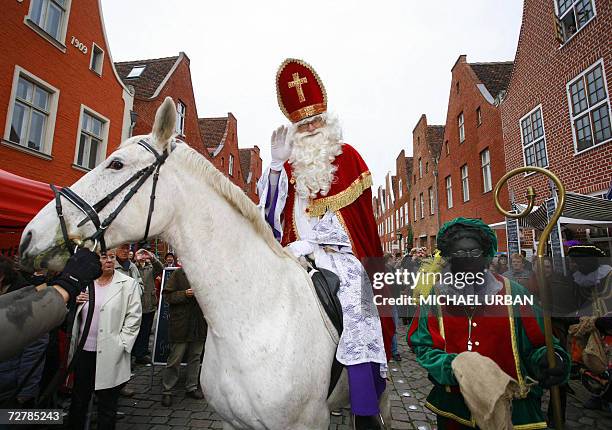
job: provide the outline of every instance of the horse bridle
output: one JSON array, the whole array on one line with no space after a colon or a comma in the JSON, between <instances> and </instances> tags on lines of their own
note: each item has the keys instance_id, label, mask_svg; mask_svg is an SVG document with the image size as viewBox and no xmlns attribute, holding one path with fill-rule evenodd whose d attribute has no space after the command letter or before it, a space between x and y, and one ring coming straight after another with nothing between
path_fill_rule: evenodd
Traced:
<instances>
[{"instance_id":1,"label":"horse bridle","mask_svg":"<svg viewBox=\"0 0 612 430\"><path fill-rule=\"evenodd\" d=\"M104 235L107 229L151 175L153 175L153 182L146 225L142 242L147 242L154 206L156 189L160 168L165 162L169 154L166 148L161 154L145 139L141 139L136 143L155 156L155 161L148 166L136 172L125 182L92 206L68 187L58 188L53 185L49 185L54 192L56 209L65 245L71 254L75 252L78 247L89 241L94 243L93 250L99 242L102 254L106 252L106 246ZM92 222L96 231L74 247L69 245L74 242L69 238L61 201L61 197L65 198L87 217L78 224L79 228L88 222ZM101 223L99 213L103 209L116 197L131 184L135 182L118 206Z\"/></svg>"},{"instance_id":2,"label":"horse bridle","mask_svg":"<svg viewBox=\"0 0 612 430\"><path fill-rule=\"evenodd\" d=\"M59 190L54 185L50 185L55 197L56 210L59 220L65 245L71 254L75 253L79 246L83 246L88 241L92 241L94 252L99 242L102 254L107 252L104 236L107 229L131 199L151 175L153 175L153 181L146 226L143 241L147 242L154 206L156 188L160 169L170 153L166 148L161 154L153 148L146 139L141 139L136 143L155 156L155 161L148 166L136 172L126 181L102 199L92 206L67 186ZM50 398L63 379L65 375L72 371L88 336L95 306L95 289L90 283L89 288L89 305L79 342L74 351L72 359L66 368L58 370L36 403L41 406ZM88 222L92 222L96 230L93 234L74 246L69 246L74 242L69 239L61 201L62 196L79 209L87 217L78 224L79 228ZM100 222L99 212L132 183L134 183L121 202L108 216L104 221ZM67 317L67 341L70 345L72 329L76 316L77 305L73 300L69 305L69 313ZM170 150L174 148L176 142L172 141ZM24 382L28 380L31 373L24 378ZM38 368L37 364L34 368Z\"/></svg>"}]
</instances>

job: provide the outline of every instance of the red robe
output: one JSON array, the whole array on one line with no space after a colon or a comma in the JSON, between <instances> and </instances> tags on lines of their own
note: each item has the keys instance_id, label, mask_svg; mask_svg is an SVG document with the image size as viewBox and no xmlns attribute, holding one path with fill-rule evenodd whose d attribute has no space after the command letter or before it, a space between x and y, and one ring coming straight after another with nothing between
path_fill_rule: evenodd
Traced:
<instances>
[{"instance_id":1,"label":"red robe","mask_svg":"<svg viewBox=\"0 0 612 430\"><path fill-rule=\"evenodd\" d=\"M336 179L326 196L319 196L311 201L307 210L311 216L322 216L328 210L335 213L349 235L354 255L362 262L372 280L373 273L377 271L384 272L383 253L372 208L372 195L371 191L372 181L371 175L365 162L356 150L348 144L342 144L342 153L334 160L333 164L338 167L336 173ZM299 239L293 216L294 210L295 189L291 164L287 161L284 166L289 182L288 194L282 216L283 232L281 244L285 246ZM391 358L391 341L395 328L390 310L386 307L379 305L379 311L387 360Z\"/></svg>"}]
</instances>

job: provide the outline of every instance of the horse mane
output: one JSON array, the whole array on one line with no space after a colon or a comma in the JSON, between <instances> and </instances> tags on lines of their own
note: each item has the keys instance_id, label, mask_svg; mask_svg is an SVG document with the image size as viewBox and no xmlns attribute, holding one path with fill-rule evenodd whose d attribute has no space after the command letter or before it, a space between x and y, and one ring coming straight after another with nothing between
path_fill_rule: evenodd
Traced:
<instances>
[{"instance_id":1,"label":"horse mane","mask_svg":"<svg viewBox=\"0 0 612 430\"><path fill-rule=\"evenodd\" d=\"M184 142L178 141L176 147L172 152L174 156L180 156L189 166L193 168L194 172L203 176L211 187L251 223L255 230L264 240L276 254L282 257L293 257L280 244L273 235L270 227L260 213L257 207L238 186L231 182L228 178L203 156Z\"/></svg>"}]
</instances>

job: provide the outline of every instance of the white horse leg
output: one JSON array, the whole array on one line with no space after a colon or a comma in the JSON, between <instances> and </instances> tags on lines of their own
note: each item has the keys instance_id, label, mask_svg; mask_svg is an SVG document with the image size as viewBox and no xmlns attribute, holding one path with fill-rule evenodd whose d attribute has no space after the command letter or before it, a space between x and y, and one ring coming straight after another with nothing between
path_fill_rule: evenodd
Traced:
<instances>
[{"instance_id":1,"label":"white horse leg","mask_svg":"<svg viewBox=\"0 0 612 430\"><path fill-rule=\"evenodd\" d=\"M223 422L223 430L235 430L235 428L228 423L227 422Z\"/></svg>"},{"instance_id":2,"label":"white horse leg","mask_svg":"<svg viewBox=\"0 0 612 430\"><path fill-rule=\"evenodd\" d=\"M391 430L391 406L389 394L391 390L388 380L386 387L380 399L379 403L379 407L381 414L381 416L384 422L385 426L384 426L386 430Z\"/></svg>"}]
</instances>

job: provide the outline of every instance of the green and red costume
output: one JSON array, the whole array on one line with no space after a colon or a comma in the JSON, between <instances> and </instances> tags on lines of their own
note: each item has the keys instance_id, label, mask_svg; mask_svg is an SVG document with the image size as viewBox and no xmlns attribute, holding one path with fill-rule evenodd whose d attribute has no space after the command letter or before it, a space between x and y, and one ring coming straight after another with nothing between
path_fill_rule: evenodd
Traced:
<instances>
[{"instance_id":1,"label":"green and red costume","mask_svg":"<svg viewBox=\"0 0 612 430\"><path fill-rule=\"evenodd\" d=\"M408 331L407 340L417 356L417 362L427 370L434 386L427 399L426 406L439 416L444 417L448 428L475 428L476 424L461 394L451 367L452 360L460 353L468 350L468 325L471 324L472 350L492 359L502 370L518 382L522 393L521 398L513 400L512 419L515 429L541 429L547 427L541 408L542 387L535 385L527 388L528 378L538 380L541 361L546 354L542 317L539 309L526 304L477 306L470 318L463 307L450 305L442 306L424 304L419 309ZM496 274L497 279L505 284L497 294L525 297L531 294L521 285ZM555 348L565 362L569 362L569 356L555 341ZM430 294L436 294L435 287Z\"/></svg>"}]
</instances>

